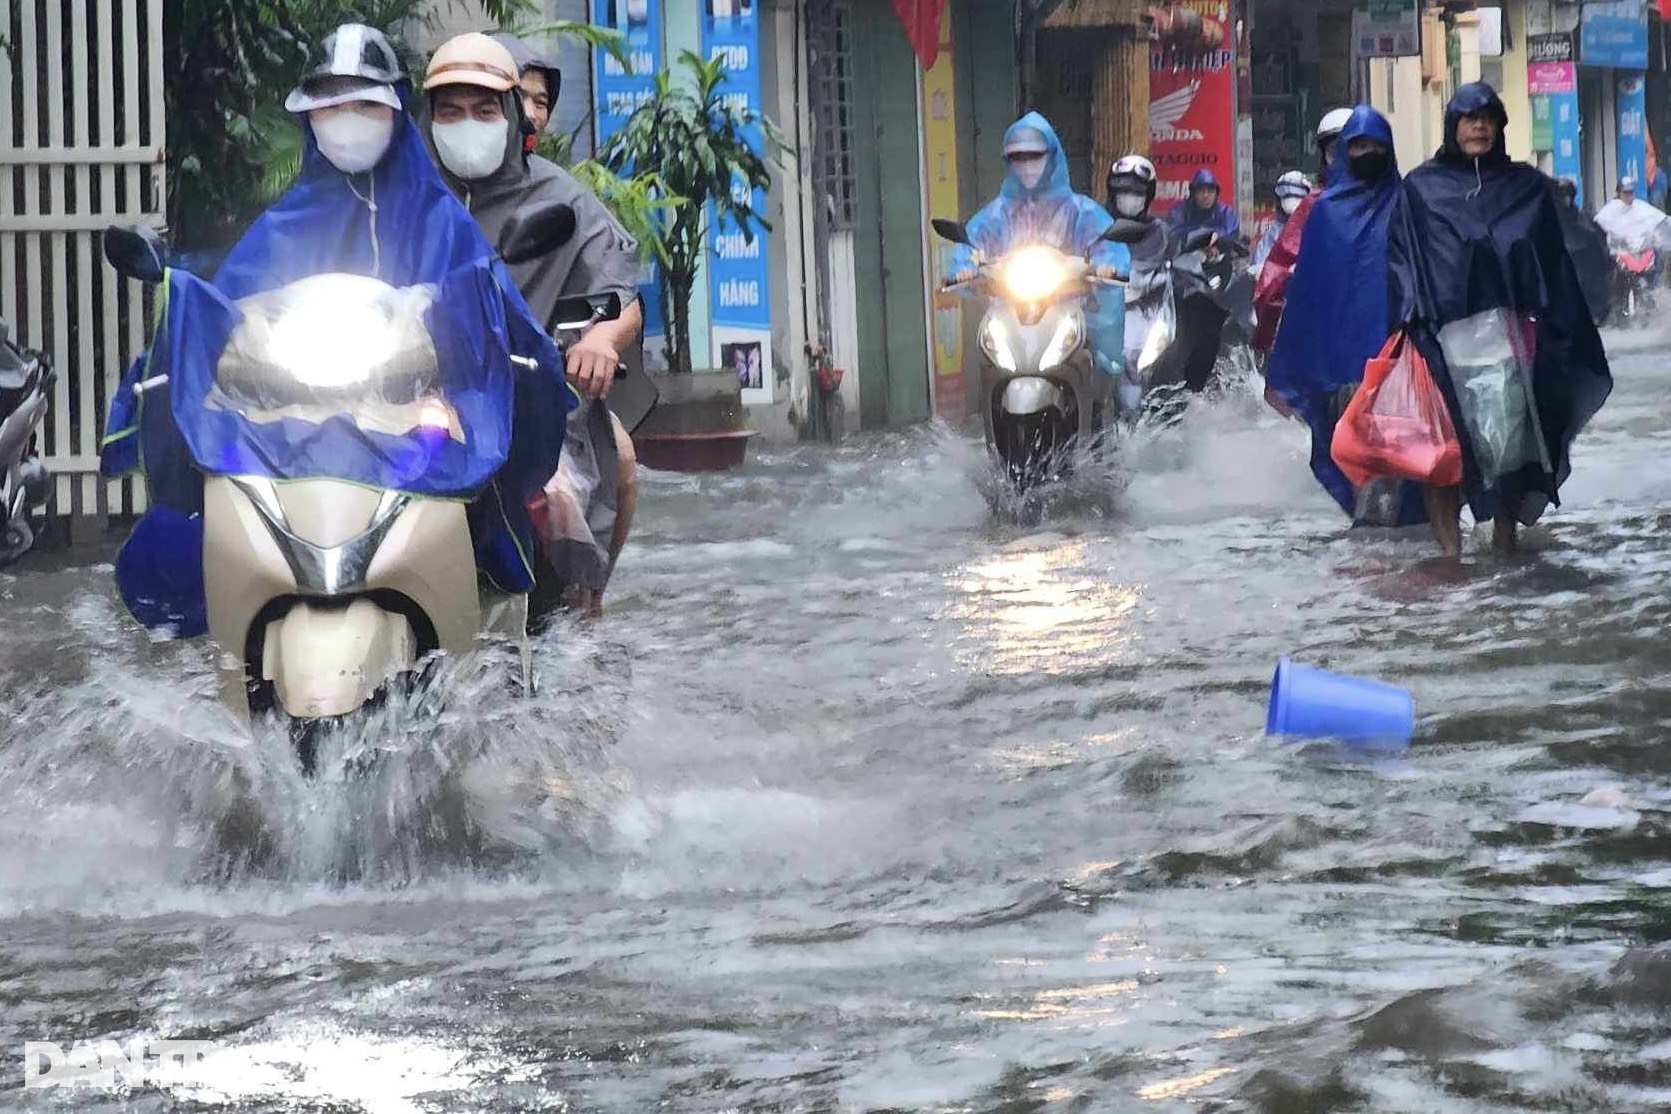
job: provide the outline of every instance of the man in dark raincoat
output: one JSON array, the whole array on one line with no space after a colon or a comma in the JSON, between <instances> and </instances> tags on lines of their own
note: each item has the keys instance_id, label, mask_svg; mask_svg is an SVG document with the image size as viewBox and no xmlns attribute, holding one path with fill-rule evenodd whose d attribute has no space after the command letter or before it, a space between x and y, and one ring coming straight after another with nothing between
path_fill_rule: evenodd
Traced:
<instances>
[{"instance_id":1,"label":"man in dark raincoat","mask_svg":"<svg viewBox=\"0 0 1671 1114\"><path fill-rule=\"evenodd\" d=\"M1169 227L1178 239L1199 228L1210 229L1225 239L1235 239L1240 233L1239 217L1231 207L1220 200L1221 186L1211 170L1204 168L1197 171L1191 180L1187 199L1173 208L1168 215Z\"/></svg>"},{"instance_id":2,"label":"man in dark raincoat","mask_svg":"<svg viewBox=\"0 0 1671 1114\"><path fill-rule=\"evenodd\" d=\"M1131 256L1127 246L1099 239L1114 220L1099 203L1072 190L1065 153L1052 126L1040 113L1030 112L1006 130L1003 156L1010 171L998 195L964 225L971 244L958 246L952 253L950 268L954 282L966 282L976 276L976 252L988 262L1029 243L1047 244L1065 253L1089 257L1101 278L1112 278L1129 272ZM1084 306L1087 334L1096 366L1109 375L1119 375L1123 369L1124 293L1119 289L1105 289L1088 294Z\"/></svg>"},{"instance_id":3,"label":"man in dark raincoat","mask_svg":"<svg viewBox=\"0 0 1671 1114\"><path fill-rule=\"evenodd\" d=\"M1356 107L1337 139L1327 187L1311 209L1266 374L1267 385L1312 431L1311 468L1317 479L1347 514L1364 525L1412 525L1424 520L1420 490L1416 484L1375 482L1357 491L1331 458L1332 435L1345 401L1362 379L1366 361L1378 355L1392 331L1388 301L1387 236L1398 202L1400 179L1393 153L1393 137L1387 119L1369 105Z\"/></svg>"},{"instance_id":4,"label":"man in dark raincoat","mask_svg":"<svg viewBox=\"0 0 1671 1114\"><path fill-rule=\"evenodd\" d=\"M1464 487L1426 490L1428 510L1442 548L1450 556L1460 552L1459 505L1465 493L1477 521L1493 520L1499 551L1514 549L1517 524L1533 524L1549 504L1558 504L1558 489L1569 473L1571 442L1609 396L1612 380L1606 355L1565 240L1554 194L1542 172L1510 159L1505 148L1506 109L1490 85L1476 81L1459 89L1447 108L1443 147L1406 178L1388 244L1394 303L1400 321L1408 324L1449 404L1464 451ZM1478 461L1438 339L1440 328L1499 307L1535 324L1533 358L1529 376L1531 431L1540 462L1526 464L1488 485L1482 482Z\"/></svg>"},{"instance_id":5,"label":"man in dark raincoat","mask_svg":"<svg viewBox=\"0 0 1671 1114\"><path fill-rule=\"evenodd\" d=\"M527 150L533 132L515 55L501 42L476 32L449 39L433 56L425 86L432 110L425 126L445 179L491 239L497 237L513 213L534 202L559 201L574 208L578 228L570 241L551 253L510 268L526 300L548 327L559 299L615 292L624 310L617 320L597 323L566 351L569 379L585 399L568 424L562 464L547 490L550 525L532 608L539 625L561 595L588 618L601 615L604 590L630 530L637 493L636 460L630 436L602 401L613 387L617 367L628 357L636 364L643 319L636 286L640 269L638 245L595 196L563 169Z\"/></svg>"},{"instance_id":6,"label":"man in dark raincoat","mask_svg":"<svg viewBox=\"0 0 1671 1114\"><path fill-rule=\"evenodd\" d=\"M1558 211L1560 215L1565 243L1579 276L1592 317L1598 325L1605 322L1611 307L1611 285L1614 266L1605 233L1595 221L1578 206L1577 199L1577 184L1572 178L1561 178L1555 184Z\"/></svg>"},{"instance_id":7,"label":"man in dark raincoat","mask_svg":"<svg viewBox=\"0 0 1671 1114\"><path fill-rule=\"evenodd\" d=\"M562 379L562 358L473 220L442 183L410 112L410 87L391 43L373 28L347 23L322 40L317 61L285 103L305 133L302 168L296 183L256 221L226 256L210 284L178 269L167 272L152 349L131 366L111 404L100 469L113 478L143 467L152 506L117 558L117 581L129 608L145 625L186 637L206 631L202 575L202 473L258 475L281 480L324 476L430 497L472 500L472 524L481 571L505 592L526 592L533 584L531 527L522 507L558 469L566 416L576 400ZM420 437L362 428L342 414L322 422L249 420L232 408L206 404L216 385L217 362L242 317L237 300L327 272L373 277L395 287L434 286L437 292L426 316L445 390L468 437L430 445ZM138 383L168 376L166 392L139 392ZM516 372L511 355L534 358L539 370Z\"/></svg>"}]
</instances>

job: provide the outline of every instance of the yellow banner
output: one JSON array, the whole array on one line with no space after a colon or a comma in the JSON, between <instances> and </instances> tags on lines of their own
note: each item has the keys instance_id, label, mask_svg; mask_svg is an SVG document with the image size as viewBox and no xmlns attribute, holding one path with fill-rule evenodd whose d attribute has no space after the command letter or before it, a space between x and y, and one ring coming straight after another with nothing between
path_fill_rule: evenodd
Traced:
<instances>
[{"instance_id":1,"label":"yellow banner","mask_svg":"<svg viewBox=\"0 0 1671 1114\"><path fill-rule=\"evenodd\" d=\"M962 219L958 172L958 145L953 46L951 32L951 9L949 4L941 11L940 52L934 66L922 74L923 149L928 216ZM942 416L958 420L963 417L963 300L938 289L949 275L951 245L931 236L935 263L932 331L937 407Z\"/></svg>"}]
</instances>

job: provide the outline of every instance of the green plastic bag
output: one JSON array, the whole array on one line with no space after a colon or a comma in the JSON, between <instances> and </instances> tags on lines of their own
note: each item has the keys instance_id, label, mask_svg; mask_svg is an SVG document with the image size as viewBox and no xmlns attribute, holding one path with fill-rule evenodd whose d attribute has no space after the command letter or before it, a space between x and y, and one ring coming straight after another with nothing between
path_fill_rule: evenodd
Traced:
<instances>
[{"instance_id":1,"label":"green plastic bag","mask_svg":"<svg viewBox=\"0 0 1671 1114\"><path fill-rule=\"evenodd\" d=\"M1468 431L1482 483L1489 486L1528 463L1540 462L1544 450L1529 400L1533 340L1532 322L1499 307L1443 326L1438 336L1465 427Z\"/></svg>"}]
</instances>

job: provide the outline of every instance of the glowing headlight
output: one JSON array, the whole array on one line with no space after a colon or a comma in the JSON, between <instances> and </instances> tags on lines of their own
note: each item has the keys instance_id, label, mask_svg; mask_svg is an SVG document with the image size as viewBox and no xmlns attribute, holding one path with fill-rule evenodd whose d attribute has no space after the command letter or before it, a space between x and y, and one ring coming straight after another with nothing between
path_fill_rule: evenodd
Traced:
<instances>
[{"instance_id":1,"label":"glowing headlight","mask_svg":"<svg viewBox=\"0 0 1671 1114\"><path fill-rule=\"evenodd\" d=\"M1048 247L1040 245L1022 249L1012 254L1004 266L1003 285L1008 295L1014 300L1027 303L1039 303L1055 294L1068 277L1058 252Z\"/></svg>"},{"instance_id":2,"label":"glowing headlight","mask_svg":"<svg viewBox=\"0 0 1671 1114\"><path fill-rule=\"evenodd\" d=\"M1151 325L1142 350L1137 361L1137 371L1146 372L1153 366L1171 345L1175 329L1175 319L1169 314L1165 314Z\"/></svg>"},{"instance_id":3,"label":"glowing headlight","mask_svg":"<svg viewBox=\"0 0 1671 1114\"><path fill-rule=\"evenodd\" d=\"M325 389L347 387L363 382L395 354L400 342L400 327L392 320L387 307L367 299L358 282L317 286L273 321L268 344L268 358L305 386ZM328 276L349 279L353 276Z\"/></svg>"},{"instance_id":4,"label":"glowing headlight","mask_svg":"<svg viewBox=\"0 0 1671 1114\"><path fill-rule=\"evenodd\" d=\"M1039 366L1041 371L1047 371L1057 367L1078 349L1084 332L1082 317L1075 313L1063 317L1059 323L1051 340L1042 354Z\"/></svg>"},{"instance_id":5,"label":"glowing headlight","mask_svg":"<svg viewBox=\"0 0 1671 1114\"><path fill-rule=\"evenodd\" d=\"M981 341L984 352L1001 368L1007 371L1016 371L1017 365L1006 326L998 318L989 318L981 330Z\"/></svg>"}]
</instances>

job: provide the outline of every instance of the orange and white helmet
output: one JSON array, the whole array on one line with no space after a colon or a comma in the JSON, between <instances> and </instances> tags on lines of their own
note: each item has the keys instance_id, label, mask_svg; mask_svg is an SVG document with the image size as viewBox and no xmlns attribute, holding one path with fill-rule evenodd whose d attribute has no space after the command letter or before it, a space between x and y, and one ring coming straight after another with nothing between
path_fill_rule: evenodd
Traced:
<instances>
[{"instance_id":1,"label":"orange and white helmet","mask_svg":"<svg viewBox=\"0 0 1671 1114\"><path fill-rule=\"evenodd\" d=\"M447 85L471 85L498 93L507 92L519 86L519 67L508 48L480 32L471 32L451 38L439 48L430 60L424 84L426 92Z\"/></svg>"}]
</instances>

